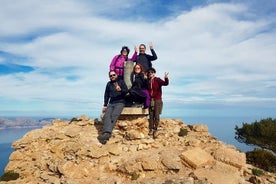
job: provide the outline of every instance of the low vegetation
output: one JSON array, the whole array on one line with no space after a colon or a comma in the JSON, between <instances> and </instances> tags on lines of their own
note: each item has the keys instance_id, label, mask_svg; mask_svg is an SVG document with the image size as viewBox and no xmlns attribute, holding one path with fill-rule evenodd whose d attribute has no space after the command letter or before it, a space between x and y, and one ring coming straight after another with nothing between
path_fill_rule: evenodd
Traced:
<instances>
[{"instance_id":1,"label":"low vegetation","mask_svg":"<svg viewBox=\"0 0 276 184\"><path fill-rule=\"evenodd\" d=\"M276 156L272 154L272 153L265 150L259 149L254 149L253 151L247 152L246 153L247 162L266 171L275 173L276 171Z\"/></svg>"},{"instance_id":2,"label":"low vegetation","mask_svg":"<svg viewBox=\"0 0 276 184\"><path fill-rule=\"evenodd\" d=\"M182 137L187 136L188 132L188 130L184 128L181 128L178 134L178 136Z\"/></svg>"},{"instance_id":3,"label":"low vegetation","mask_svg":"<svg viewBox=\"0 0 276 184\"><path fill-rule=\"evenodd\" d=\"M15 180L19 178L19 174L13 171L9 171L5 173L0 177L0 181L8 181Z\"/></svg>"},{"instance_id":4,"label":"low vegetation","mask_svg":"<svg viewBox=\"0 0 276 184\"><path fill-rule=\"evenodd\" d=\"M254 174L256 176L260 176L264 174L265 173L261 170L257 169L252 169L252 174Z\"/></svg>"},{"instance_id":5,"label":"low vegetation","mask_svg":"<svg viewBox=\"0 0 276 184\"><path fill-rule=\"evenodd\" d=\"M135 172L134 171L131 175L131 180L137 180L138 179L140 175Z\"/></svg>"},{"instance_id":6,"label":"low vegetation","mask_svg":"<svg viewBox=\"0 0 276 184\"><path fill-rule=\"evenodd\" d=\"M275 157L276 149L276 119L268 118L267 119L263 119L259 121L256 121L250 124L248 123L243 123L243 125L240 129L237 125L235 128L236 132L236 136L235 138L240 142L248 144L252 144L258 146L263 149L255 149L252 151L246 153L247 161L249 163L267 171L276 173L276 155Z\"/></svg>"}]
</instances>

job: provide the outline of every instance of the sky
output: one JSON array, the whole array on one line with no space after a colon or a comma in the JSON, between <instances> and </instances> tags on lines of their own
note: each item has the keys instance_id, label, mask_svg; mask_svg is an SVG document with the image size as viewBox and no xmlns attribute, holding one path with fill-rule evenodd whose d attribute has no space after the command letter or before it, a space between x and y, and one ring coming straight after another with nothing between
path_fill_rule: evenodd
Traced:
<instances>
[{"instance_id":1,"label":"sky","mask_svg":"<svg viewBox=\"0 0 276 184\"><path fill-rule=\"evenodd\" d=\"M164 104L162 117L209 116L257 116L261 118L271 117L276 118L276 0L153 0L149 1L145 0L130 1L126 0L40 0L0 0L0 87L0 116L37 116L74 117L84 114L91 117L99 117L103 104L103 96L108 77L109 65L113 57L119 53L122 46L126 45L131 49L130 56L134 53L134 47L142 43L146 44L147 48L146 52L150 54L149 45L152 42L158 57L153 63L153 67L157 70L156 76L163 78L165 72L169 72L170 85L163 87L163 100Z\"/></svg>"}]
</instances>

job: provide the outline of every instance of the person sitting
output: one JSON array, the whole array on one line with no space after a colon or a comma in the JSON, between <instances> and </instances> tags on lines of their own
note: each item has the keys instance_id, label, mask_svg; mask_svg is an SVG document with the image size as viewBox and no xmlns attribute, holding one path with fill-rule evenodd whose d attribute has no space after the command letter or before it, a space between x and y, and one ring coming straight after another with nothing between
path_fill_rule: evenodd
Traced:
<instances>
[{"instance_id":1,"label":"person sitting","mask_svg":"<svg viewBox=\"0 0 276 184\"><path fill-rule=\"evenodd\" d=\"M125 105L125 101L124 97L128 90L126 85L124 81L119 78L115 71L111 71L110 70L109 75L110 80L106 85L104 96L104 105L102 111L103 112L105 112L104 117L104 124L102 132L102 134L98 136L98 139L100 143L104 144L108 141L112 134L112 131L116 123L116 122L120 115Z\"/></svg>"},{"instance_id":2,"label":"person sitting","mask_svg":"<svg viewBox=\"0 0 276 184\"><path fill-rule=\"evenodd\" d=\"M136 105L136 104L140 105L143 104L143 108L145 109L149 107L150 105L150 97L148 89L148 82L146 73L145 73L141 64L136 64L133 68L132 74L131 75L131 79L132 85L130 89L129 90L129 94L127 97L126 101L131 103L132 104Z\"/></svg>"}]
</instances>

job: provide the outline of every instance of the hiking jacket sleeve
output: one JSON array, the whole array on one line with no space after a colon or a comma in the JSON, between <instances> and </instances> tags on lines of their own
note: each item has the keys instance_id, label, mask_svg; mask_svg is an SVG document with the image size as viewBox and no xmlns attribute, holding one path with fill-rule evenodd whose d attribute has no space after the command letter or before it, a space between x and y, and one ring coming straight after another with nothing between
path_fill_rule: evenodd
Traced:
<instances>
[{"instance_id":1,"label":"hiking jacket sleeve","mask_svg":"<svg viewBox=\"0 0 276 184\"><path fill-rule=\"evenodd\" d=\"M149 54L146 55L148 60L148 61L152 61L157 59L157 56L154 49L150 49L150 50L152 54L153 55L147 55Z\"/></svg>"},{"instance_id":2,"label":"hiking jacket sleeve","mask_svg":"<svg viewBox=\"0 0 276 184\"><path fill-rule=\"evenodd\" d=\"M109 91L110 82L109 81L106 85L104 96L104 106L108 106L107 105L109 101L110 96L109 93L110 89Z\"/></svg>"},{"instance_id":3,"label":"hiking jacket sleeve","mask_svg":"<svg viewBox=\"0 0 276 184\"><path fill-rule=\"evenodd\" d=\"M166 77L163 81L161 78L157 78L158 80L159 85L162 86L167 86L169 83L169 79L167 78Z\"/></svg>"},{"instance_id":4,"label":"hiking jacket sleeve","mask_svg":"<svg viewBox=\"0 0 276 184\"><path fill-rule=\"evenodd\" d=\"M135 61L137 58L137 52L134 52L131 58L127 60Z\"/></svg>"},{"instance_id":5,"label":"hiking jacket sleeve","mask_svg":"<svg viewBox=\"0 0 276 184\"><path fill-rule=\"evenodd\" d=\"M117 56L114 56L110 64L110 71L115 71L115 66L117 58L121 56L119 55L115 55Z\"/></svg>"}]
</instances>

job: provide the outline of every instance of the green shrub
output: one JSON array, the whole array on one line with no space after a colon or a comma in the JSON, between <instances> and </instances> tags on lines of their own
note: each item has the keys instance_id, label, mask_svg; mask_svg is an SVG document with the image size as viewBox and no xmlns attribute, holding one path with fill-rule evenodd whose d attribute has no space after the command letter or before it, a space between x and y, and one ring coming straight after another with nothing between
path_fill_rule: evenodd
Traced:
<instances>
[{"instance_id":1,"label":"green shrub","mask_svg":"<svg viewBox=\"0 0 276 184\"><path fill-rule=\"evenodd\" d=\"M178 134L178 136L183 137L187 135L188 133L187 129L181 128Z\"/></svg>"},{"instance_id":2,"label":"green shrub","mask_svg":"<svg viewBox=\"0 0 276 184\"><path fill-rule=\"evenodd\" d=\"M82 121L77 118L73 117L70 121L69 124L71 124L73 122L78 121L76 122L80 121Z\"/></svg>"},{"instance_id":3,"label":"green shrub","mask_svg":"<svg viewBox=\"0 0 276 184\"><path fill-rule=\"evenodd\" d=\"M253 151L247 152L246 153L247 162L266 171L275 173L276 171L276 156L274 155L270 152L265 150L259 149L254 149Z\"/></svg>"},{"instance_id":4,"label":"green shrub","mask_svg":"<svg viewBox=\"0 0 276 184\"><path fill-rule=\"evenodd\" d=\"M243 123L243 125L240 129L237 125L235 128L236 132L236 136L235 138L240 142L248 144L252 144L260 146L262 148L272 150L275 154L276 152L276 119L268 118L267 119L263 119L259 121L260 122L256 121L255 122L250 124L246 123Z\"/></svg>"},{"instance_id":5,"label":"green shrub","mask_svg":"<svg viewBox=\"0 0 276 184\"><path fill-rule=\"evenodd\" d=\"M264 174L265 173L261 170L257 169L252 169L252 174L256 176L260 176Z\"/></svg>"},{"instance_id":6,"label":"green shrub","mask_svg":"<svg viewBox=\"0 0 276 184\"><path fill-rule=\"evenodd\" d=\"M131 175L131 180L137 180L138 179L140 175L135 172L134 171Z\"/></svg>"},{"instance_id":7,"label":"green shrub","mask_svg":"<svg viewBox=\"0 0 276 184\"><path fill-rule=\"evenodd\" d=\"M19 178L19 174L14 172L15 171L9 171L5 173L0 177L0 181L8 181L15 180Z\"/></svg>"}]
</instances>

